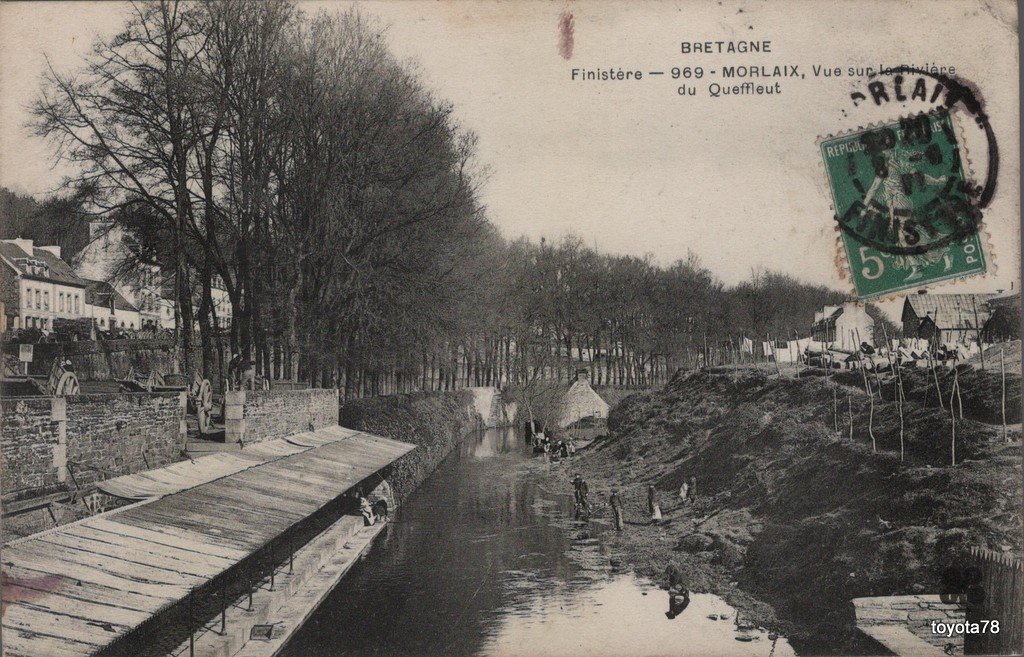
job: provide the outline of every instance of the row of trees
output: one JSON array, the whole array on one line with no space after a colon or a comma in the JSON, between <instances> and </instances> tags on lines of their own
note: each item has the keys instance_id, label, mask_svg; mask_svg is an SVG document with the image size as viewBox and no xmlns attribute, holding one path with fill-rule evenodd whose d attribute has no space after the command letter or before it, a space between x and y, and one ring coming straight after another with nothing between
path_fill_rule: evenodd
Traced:
<instances>
[{"instance_id":1,"label":"row of trees","mask_svg":"<svg viewBox=\"0 0 1024 657\"><path fill-rule=\"evenodd\" d=\"M742 285L726 289L693 255L666 268L643 258L600 254L572 236L556 244L505 240L487 220L476 193L485 173L475 160L475 137L453 118L452 108L422 87L415 66L398 60L387 50L380 28L357 10L308 16L284 0L213 0L190 3L162 0L134 5L121 33L96 45L83 70L72 75L50 70L34 110L36 129L79 174L68 181L68 198L87 216L102 216L133 237L122 271L153 262L172 274L178 343L186 355L198 336L204 373L218 366L212 285L222 280L232 305L231 350L254 355L261 374L342 387L354 395L479 384L529 388L539 381L567 380L583 365L598 383L645 385L661 382L678 366L692 361L709 339L806 331L815 308L842 300L838 293L775 274L758 274Z\"/></svg>"}]
</instances>

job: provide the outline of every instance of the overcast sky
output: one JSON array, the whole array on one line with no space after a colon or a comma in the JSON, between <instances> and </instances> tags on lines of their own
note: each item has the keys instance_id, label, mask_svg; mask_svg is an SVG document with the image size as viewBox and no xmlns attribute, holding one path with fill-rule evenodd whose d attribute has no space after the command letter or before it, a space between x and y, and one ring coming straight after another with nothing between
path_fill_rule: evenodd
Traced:
<instances>
[{"instance_id":1,"label":"overcast sky","mask_svg":"<svg viewBox=\"0 0 1024 657\"><path fill-rule=\"evenodd\" d=\"M853 109L848 93L864 84L859 78L812 79L812 64L872 66L901 63L950 65L980 89L1003 149L999 188L986 219L999 269L998 275L955 285L962 291L1008 288L1019 270L1016 14L1011 2L984 2L764 3L482 3L450 2L363 2L362 8L381 19L396 54L417 61L430 88L453 103L460 121L480 136L479 157L492 172L482 194L491 218L506 235L557 238L571 231L602 250L652 256L664 265L693 251L727 284L746 279L755 268L779 269L805 280L850 289L839 277L829 195L815 142L817 137L896 117L915 108ZM110 36L122 20L118 3L0 3L0 183L21 192L44 194L59 182L47 145L25 131L25 106L35 96L46 55L60 71L75 68L96 36ZM669 76L639 82L571 82L572 67L664 70L689 64L717 70L724 64L799 64L806 80L782 80L783 95L758 98L680 98ZM680 55L680 40L770 39L772 55ZM569 61L559 56L559 16L567 7L575 16L575 45ZM346 3L299 3L308 11L341 9ZM709 75L697 83L699 94L719 77ZM984 156L972 152L982 170Z\"/></svg>"}]
</instances>

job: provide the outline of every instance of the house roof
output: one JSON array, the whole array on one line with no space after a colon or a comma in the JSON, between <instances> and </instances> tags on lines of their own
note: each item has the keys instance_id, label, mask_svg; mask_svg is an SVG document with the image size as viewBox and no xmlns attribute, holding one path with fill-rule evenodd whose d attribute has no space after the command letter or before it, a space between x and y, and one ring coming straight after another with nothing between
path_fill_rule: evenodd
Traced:
<instances>
[{"instance_id":1,"label":"house roof","mask_svg":"<svg viewBox=\"0 0 1024 657\"><path fill-rule=\"evenodd\" d=\"M86 283L84 279L80 278L66 262L52 253L40 248L35 248L33 254L35 258L42 260L49 266L50 272L48 279L71 285L86 287Z\"/></svg>"},{"instance_id":2,"label":"house roof","mask_svg":"<svg viewBox=\"0 0 1024 657\"><path fill-rule=\"evenodd\" d=\"M813 324L817 324L827 320L833 320L843 313L843 306L830 306L828 305L823 307L823 309L815 312Z\"/></svg>"},{"instance_id":3,"label":"house roof","mask_svg":"<svg viewBox=\"0 0 1024 657\"><path fill-rule=\"evenodd\" d=\"M994 312L998 308L1006 308L1019 307L1022 301L1020 292L1006 292L994 296L986 301L990 310Z\"/></svg>"},{"instance_id":4,"label":"house roof","mask_svg":"<svg viewBox=\"0 0 1024 657\"><path fill-rule=\"evenodd\" d=\"M823 323L827 325L835 322L845 311L848 306L856 306L856 302L847 302L840 305L826 305L820 311L816 311L814 316L813 325L817 325Z\"/></svg>"},{"instance_id":5,"label":"house roof","mask_svg":"<svg viewBox=\"0 0 1024 657\"><path fill-rule=\"evenodd\" d=\"M977 324L982 324L988 319L990 312L986 302L996 295L991 293L979 294L921 294L908 296L905 303L919 319L929 318L940 329L958 329L977 328ZM975 308L977 312L977 322L975 318Z\"/></svg>"},{"instance_id":6,"label":"house roof","mask_svg":"<svg viewBox=\"0 0 1024 657\"><path fill-rule=\"evenodd\" d=\"M96 306L111 307L111 299L113 302L113 308L119 310L137 312L137 308L132 304L109 283L101 281L89 280L85 280L87 285L86 296L86 303Z\"/></svg>"},{"instance_id":7,"label":"house roof","mask_svg":"<svg viewBox=\"0 0 1024 657\"><path fill-rule=\"evenodd\" d=\"M28 258L28 254L16 244L5 241L0 241L0 254L13 265L16 260Z\"/></svg>"},{"instance_id":8,"label":"house roof","mask_svg":"<svg viewBox=\"0 0 1024 657\"><path fill-rule=\"evenodd\" d=\"M78 287L86 287L86 282L76 274L68 264L52 253L42 248L34 248L31 256L18 245L12 242L0 241L0 255L24 277L37 280L50 281ZM49 270L49 276L34 275L27 267L29 258L45 263Z\"/></svg>"}]
</instances>

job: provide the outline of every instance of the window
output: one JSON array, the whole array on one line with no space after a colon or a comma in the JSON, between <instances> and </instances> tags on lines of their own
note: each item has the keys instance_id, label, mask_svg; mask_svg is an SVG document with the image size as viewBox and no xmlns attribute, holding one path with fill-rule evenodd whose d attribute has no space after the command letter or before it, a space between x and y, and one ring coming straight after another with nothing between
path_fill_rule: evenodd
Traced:
<instances>
[{"instance_id":1,"label":"window","mask_svg":"<svg viewBox=\"0 0 1024 657\"><path fill-rule=\"evenodd\" d=\"M62 291L58 296L58 307L60 312L64 312L65 308L65 299L64 294Z\"/></svg>"},{"instance_id":2,"label":"window","mask_svg":"<svg viewBox=\"0 0 1024 657\"><path fill-rule=\"evenodd\" d=\"M74 298L74 313L77 313L76 314L80 312L80 295L75 293Z\"/></svg>"},{"instance_id":3,"label":"window","mask_svg":"<svg viewBox=\"0 0 1024 657\"><path fill-rule=\"evenodd\" d=\"M35 308L42 308L42 300L41 302L42 296L40 290L35 290L34 294L35 298Z\"/></svg>"},{"instance_id":4,"label":"window","mask_svg":"<svg viewBox=\"0 0 1024 657\"><path fill-rule=\"evenodd\" d=\"M49 310L50 308L50 303L49 292L45 290L44 295L44 301L43 306L45 310Z\"/></svg>"},{"instance_id":5,"label":"window","mask_svg":"<svg viewBox=\"0 0 1024 657\"><path fill-rule=\"evenodd\" d=\"M26 288L25 307L28 308L33 308L32 301L32 288Z\"/></svg>"}]
</instances>

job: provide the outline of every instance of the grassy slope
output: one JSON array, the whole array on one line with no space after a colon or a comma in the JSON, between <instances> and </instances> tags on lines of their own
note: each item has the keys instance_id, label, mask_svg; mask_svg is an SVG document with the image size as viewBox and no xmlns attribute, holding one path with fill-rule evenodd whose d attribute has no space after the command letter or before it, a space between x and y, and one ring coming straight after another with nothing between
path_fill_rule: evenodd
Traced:
<instances>
[{"instance_id":1,"label":"grassy slope","mask_svg":"<svg viewBox=\"0 0 1024 657\"><path fill-rule=\"evenodd\" d=\"M718 591L756 620L785 629L800 644L797 627L809 628L804 649L857 650L849 599L861 596L937 591L940 570L974 544L1021 551L1021 477L1019 445L1003 445L996 427L968 419L957 421L957 467L951 468L949 412L911 400L905 408L905 463L899 460L899 422L895 403L875 401L873 426L878 453L873 454L868 430L869 402L863 390L840 385L836 390L840 431L833 430L833 381L806 375L799 380L781 379L757 371L739 375L702 373L677 376L664 390L630 396L614 410L608 424L612 436L595 443L573 467L587 473L598 492L617 485L624 492L630 524L620 541L641 572L659 577L670 560L678 561L692 577L691 588ZM661 526L646 523L646 487L655 483L666 519ZM699 499L695 505L682 506L675 493L691 473L698 477ZM826 631L839 639L825 646L807 640ZM854 436L847 436L847 398L852 408Z\"/></svg>"}]
</instances>

